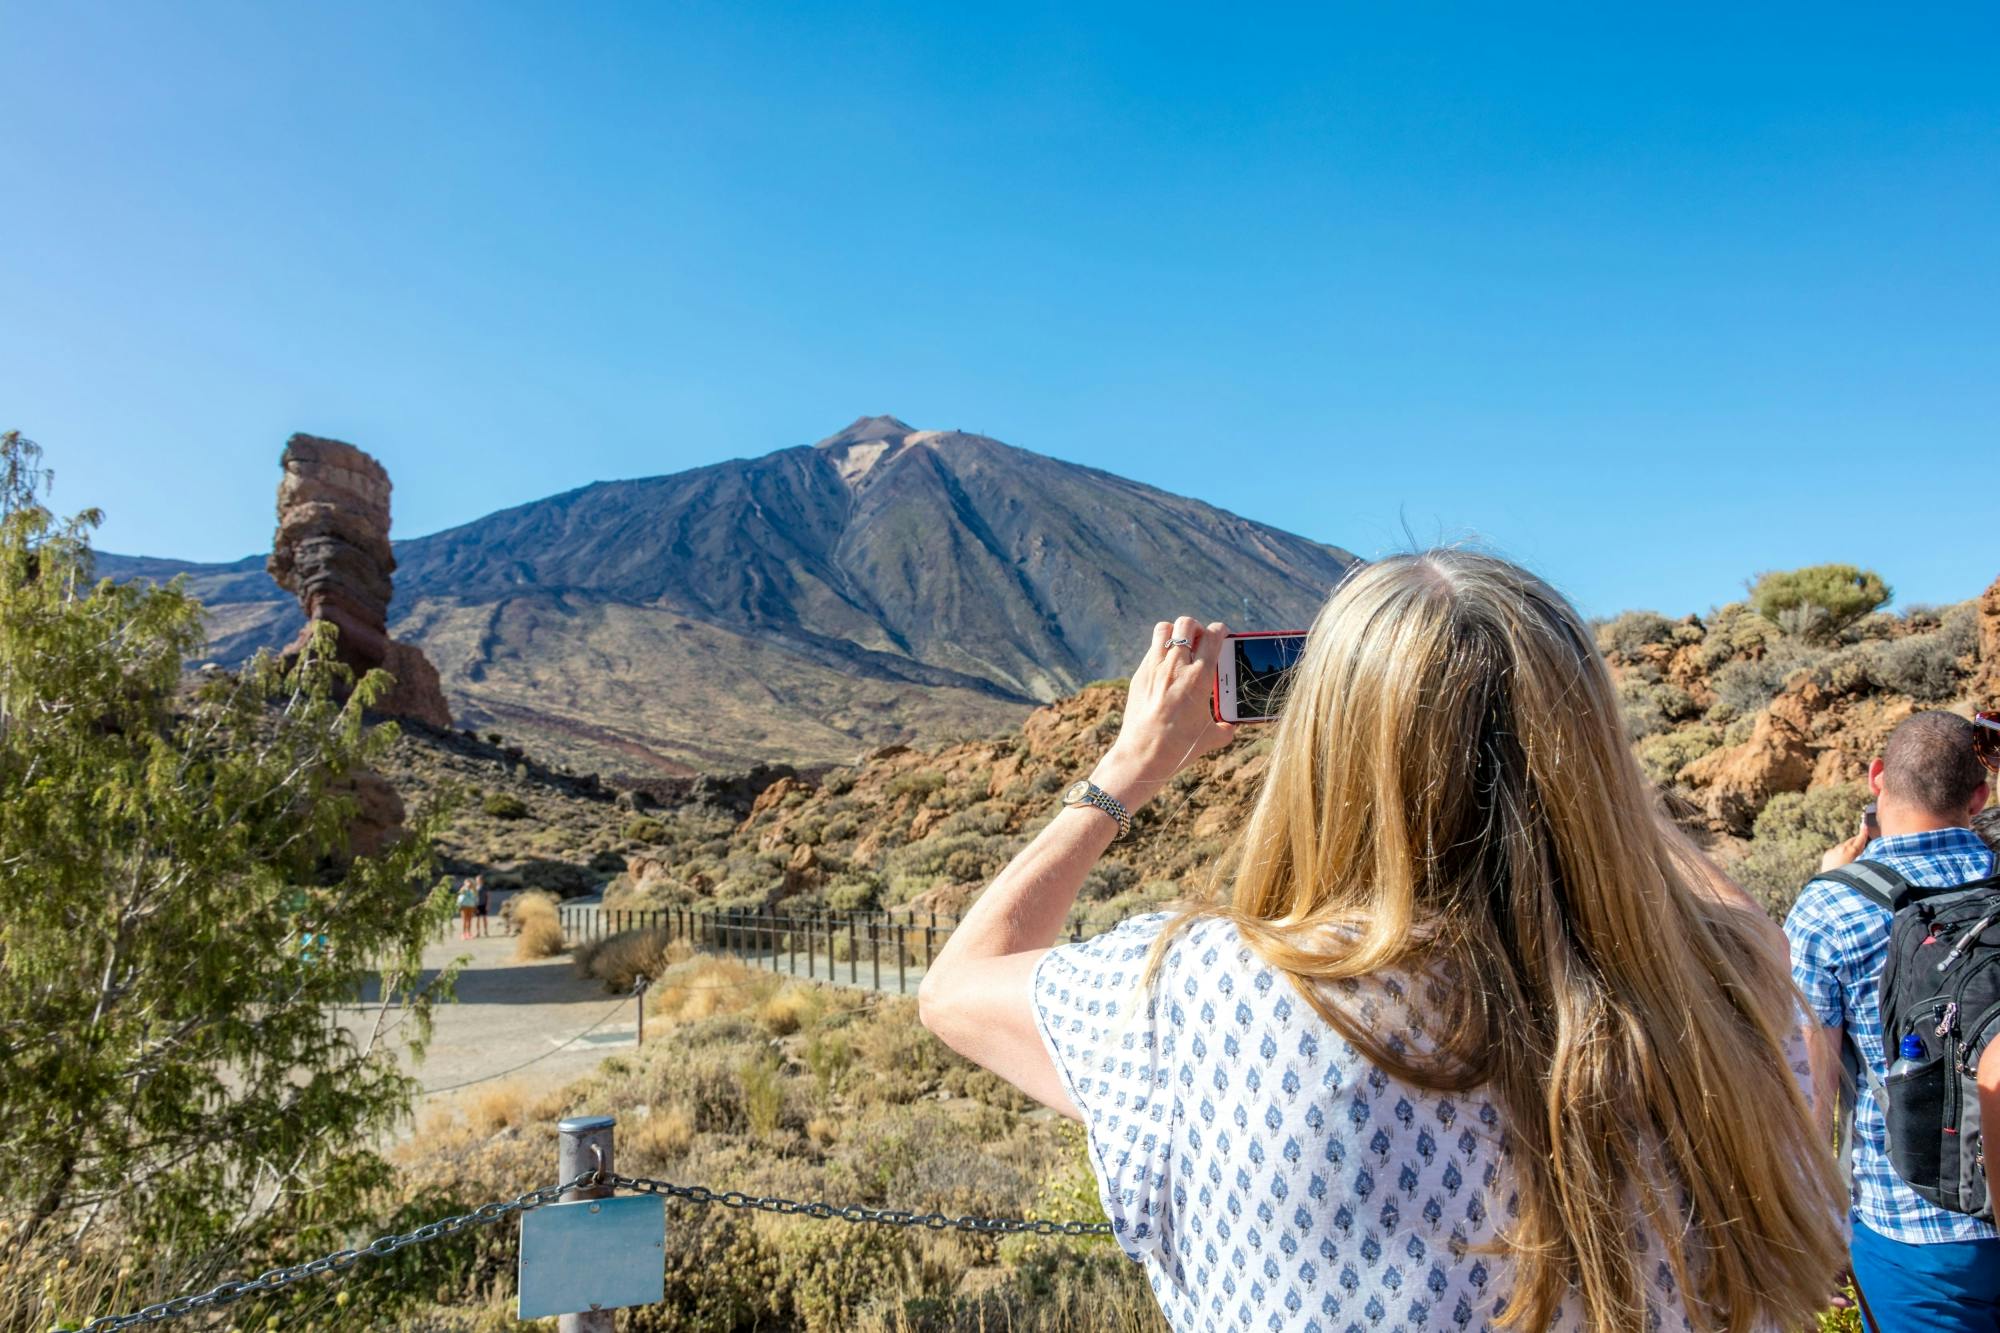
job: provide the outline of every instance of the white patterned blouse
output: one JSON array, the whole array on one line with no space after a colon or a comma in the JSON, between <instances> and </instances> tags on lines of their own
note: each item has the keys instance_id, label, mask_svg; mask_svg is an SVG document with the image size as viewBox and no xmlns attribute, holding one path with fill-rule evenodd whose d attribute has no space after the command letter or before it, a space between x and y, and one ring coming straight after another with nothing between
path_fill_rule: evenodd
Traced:
<instances>
[{"instance_id":1,"label":"white patterned blouse","mask_svg":"<svg viewBox=\"0 0 2000 1333\"><path fill-rule=\"evenodd\" d=\"M1138 991L1147 953L1168 918L1158 913L1129 920L1103 936L1052 950L1035 970L1032 998L1042 1036L1084 1121L1104 1207L1124 1252L1143 1263L1168 1322L1178 1332L1241 1330L1353 1333L1484 1328L1504 1310L1511 1268L1504 1256L1478 1250L1493 1240L1513 1200L1499 1110L1483 1096L1436 1094L1411 1086L1370 1063L1246 945L1231 923L1204 918L1175 937L1148 992ZM1403 978L1384 976L1349 985L1341 1001L1396 1049L1431 1050L1423 1000ZM1686 1330L1689 1321L1656 1241L1652 1243L1651 1329ZM1551 1328L1582 1328L1576 1301L1568 1301Z\"/></svg>"}]
</instances>

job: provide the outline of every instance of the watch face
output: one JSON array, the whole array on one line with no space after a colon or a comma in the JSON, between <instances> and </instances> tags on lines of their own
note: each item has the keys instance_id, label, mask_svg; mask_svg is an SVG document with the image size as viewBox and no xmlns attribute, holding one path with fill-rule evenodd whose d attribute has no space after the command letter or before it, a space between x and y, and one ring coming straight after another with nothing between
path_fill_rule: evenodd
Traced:
<instances>
[{"instance_id":1,"label":"watch face","mask_svg":"<svg viewBox=\"0 0 2000 1333\"><path fill-rule=\"evenodd\" d=\"M1089 780L1078 780L1065 790L1062 797L1062 802L1067 805L1079 804L1085 801L1091 789Z\"/></svg>"}]
</instances>

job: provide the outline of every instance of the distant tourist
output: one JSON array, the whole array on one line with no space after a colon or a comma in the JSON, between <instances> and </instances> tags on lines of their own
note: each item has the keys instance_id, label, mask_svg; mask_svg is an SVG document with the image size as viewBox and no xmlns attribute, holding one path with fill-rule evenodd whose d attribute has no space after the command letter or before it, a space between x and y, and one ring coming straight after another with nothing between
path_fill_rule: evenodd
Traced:
<instances>
[{"instance_id":1,"label":"distant tourist","mask_svg":"<svg viewBox=\"0 0 2000 1333\"><path fill-rule=\"evenodd\" d=\"M1615 691L1589 632L1560 596L1526 572L1493 558L1448 549L1364 565L1322 609L1272 735L1264 787L1214 891L1194 906L1135 918L1098 938L1051 949L1087 872L1185 765L1233 738L1209 711L1222 625L1161 624L1132 679L1119 738L1048 826L977 900L922 983L923 1020L950 1045L1082 1123L1119 1245L1142 1264L1174 1330L1445 1329L1798 1329L1823 1307L1843 1256L1838 1173L1809 1107L1804 1037L1778 928L1666 822L1628 747ZM1146 836L1186 837L1171 821Z\"/></svg>"},{"instance_id":2,"label":"distant tourist","mask_svg":"<svg viewBox=\"0 0 2000 1333\"><path fill-rule=\"evenodd\" d=\"M474 883L476 894L476 924L478 937L483 938L488 937L491 900L490 891L484 880L483 874L475 876Z\"/></svg>"},{"instance_id":3,"label":"distant tourist","mask_svg":"<svg viewBox=\"0 0 2000 1333\"><path fill-rule=\"evenodd\" d=\"M465 879L460 882L456 902L460 917L461 931L461 939L468 940L474 938L473 927L479 904L479 891L473 879Z\"/></svg>"},{"instance_id":4,"label":"distant tourist","mask_svg":"<svg viewBox=\"0 0 2000 1333\"><path fill-rule=\"evenodd\" d=\"M2000 1332L2000 1234L1991 1223L1921 1198L1913 1184L1936 1184L1943 1168L1956 1179L1965 1122L1951 1112L1944 1089L1928 1099L1932 1127L1920 1138L1911 1119L1898 1119L1913 1144L1928 1138L1927 1180L1905 1179L1890 1156L1888 1112L1876 1087L1902 1052L1886 1048L1882 990L1895 912L1905 886L1936 890L1980 879L1995 871L1995 853L1974 829L1988 800L1989 780L1974 724L1949 712L1917 712L1897 726L1869 770L1879 834L1859 833L1830 852L1786 919L1795 978L1820 1026L1813 1039L1818 1100L1824 1110L1839 1101L1844 1081L1852 1090L1852 1273L1865 1309L1882 1333L1916 1330ZM1988 1049L1967 1045L1955 1062L1989 1090L1989 1110L1979 1124L2000 1122L2000 1042L1991 1042L1994 1019L1939 1003L1936 1024L1924 1017L1913 1072L1926 1059L1941 1067L1944 1041L1976 1042L1983 1023ZM1966 958L1955 980L1969 980L2000 961L1999 951ZM1945 981L1934 964L1910 967L1927 997ZM1927 926L1916 934L1944 935L1946 928Z\"/></svg>"}]
</instances>

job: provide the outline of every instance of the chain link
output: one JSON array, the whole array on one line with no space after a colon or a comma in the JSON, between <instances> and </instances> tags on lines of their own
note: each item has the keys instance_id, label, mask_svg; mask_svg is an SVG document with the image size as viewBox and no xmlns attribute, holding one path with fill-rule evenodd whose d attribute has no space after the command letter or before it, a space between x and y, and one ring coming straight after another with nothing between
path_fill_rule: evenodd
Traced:
<instances>
[{"instance_id":1,"label":"chain link","mask_svg":"<svg viewBox=\"0 0 2000 1333\"><path fill-rule=\"evenodd\" d=\"M345 1249L300 1264L272 1269L251 1280L225 1282L209 1290L157 1303L130 1314L100 1318L83 1326L79 1333L103 1333L155 1324L265 1294L311 1277L347 1270L365 1258L387 1256L405 1247L443 1238L557 1201L570 1190L608 1186L703 1205L862 1224L990 1234L1029 1234L1043 1236L1112 1235L1110 1223L949 1215L851 1205L844 1206L690 1186L652 1178L607 1174L590 1170L565 1184L540 1188L507 1201L484 1204L470 1212L426 1223L407 1233L384 1235L356 1249Z\"/></svg>"},{"instance_id":2,"label":"chain link","mask_svg":"<svg viewBox=\"0 0 2000 1333\"><path fill-rule=\"evenodd\" d=\"M598 1172L585 1172L567 1184L539 1188L506 1201L485 1204L472 1211L426 1223L407 1233L384 1235L359 1248L345 1249L300 1264L273 1269L247 1281L229 1281L205 1291L153 1304L127 1315L103 1317L84 1325L80 1333L102 1333L151 1325L210 1309L228 1306L250 1297L276 1291L293 1283L332 1272L343 1272L366 1258L382 1258L406 1247L450 1236L558 1201L565 1192L597 1183Z\"/></svg>"},{"instance_id":3,"label":"chain link","mask_svg":"<svg viewBox=\"0 0 2000 1333\"><path fill-rule=\"evenodd\" d=\"M701 1186L688 1186L662 1180L613 1174L595 1178L590 1184L607 1184L641 1193L657 1195L696 1204L863 1224L991 1234L1018 1234L1074 1236L1112 1235L1111 1223L950 1215L894 1209L878 1209L857 1205L837 1206L823 1202L803 1202L775 1196L752 1196L739 1191L717 1191Z\"/></svg>"}]
</instances>

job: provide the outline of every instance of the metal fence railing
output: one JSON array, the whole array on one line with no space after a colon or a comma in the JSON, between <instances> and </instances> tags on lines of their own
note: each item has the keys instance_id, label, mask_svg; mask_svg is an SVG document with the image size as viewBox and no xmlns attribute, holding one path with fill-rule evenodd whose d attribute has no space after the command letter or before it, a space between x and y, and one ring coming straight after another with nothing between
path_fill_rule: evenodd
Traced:
<instances>
[{"instance_id":1,"label":"metal fence railing","mask_svg":"<svg viewBox=\"0 0 2000 1333\"><path fill-rule=\"evenodd\" d=\"M666 942L685 941L696 949L732 955L776 972L906 994L913 989L961 918L933 912L900 913L878 910L844 912L681 907L613 908L590 905L566 905L559 910L564 934L572 943L598 940L629 931L648 931L662 936ZM1082 939L1081 920L1071 922L1070 938Z\"/></svg>"}]
</instances>

